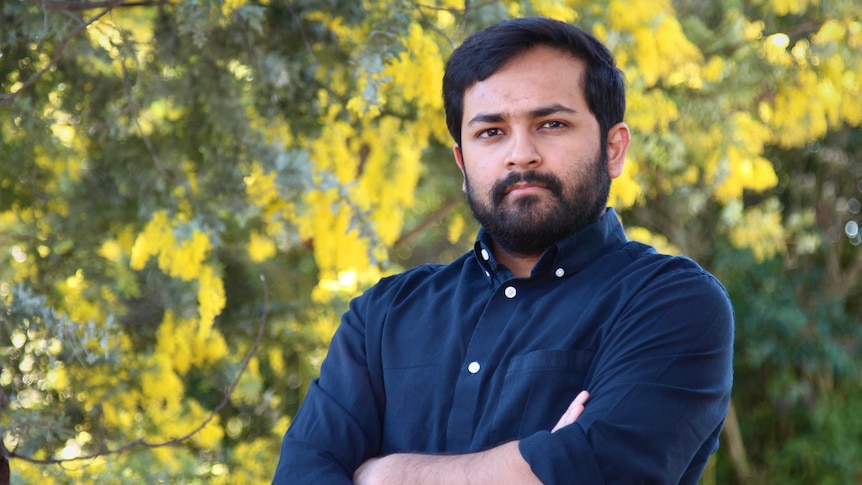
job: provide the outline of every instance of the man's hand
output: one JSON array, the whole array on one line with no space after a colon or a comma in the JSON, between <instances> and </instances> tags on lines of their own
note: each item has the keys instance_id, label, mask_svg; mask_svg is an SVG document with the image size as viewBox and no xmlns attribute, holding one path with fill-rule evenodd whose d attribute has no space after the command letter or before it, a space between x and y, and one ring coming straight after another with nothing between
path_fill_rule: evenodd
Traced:
<instances>
[{"instance_id":1,"label":"man's hand","mask_svg":"<svg viewBox=\"0 0 862 485\"><path fill-rule=\"evenodd\" d=\"M387 457L375 457L364 462L354 473L353 480L355 485L370 485L376 483L383 483L377 476L383 472L378 472L377 469L385 465L380 461Z\"/></svg>"},{"instance_id":2,"label":"man's hand","mask_svg":"<svg viewBox=\"0 0 862 485\"><path fill-rule=\"evenodd\" d=\"M584 390L578 394L559 420L552 430L552 433L574 422L584 409L584 405L589 397L589 393Z\"/></svg>"}]
</instances>

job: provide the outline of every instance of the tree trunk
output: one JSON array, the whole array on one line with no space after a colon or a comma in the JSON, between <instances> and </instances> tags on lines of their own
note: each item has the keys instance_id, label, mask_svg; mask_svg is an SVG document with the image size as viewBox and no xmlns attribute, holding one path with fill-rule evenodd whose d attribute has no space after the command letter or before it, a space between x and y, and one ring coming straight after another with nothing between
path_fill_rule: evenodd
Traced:
<instances>
[{"instance_id":1,"label":"tree trunk","mask_svg":"<svg viewBox=\"0 0 862 485\"><path fill-rule=\"evenodd\" d=\"M748 463L739 423L734 406L731 400L723 432L731 461L740 484L748 484L751 480L751 474L750 467Z\"/></svg>"}]
</instances>

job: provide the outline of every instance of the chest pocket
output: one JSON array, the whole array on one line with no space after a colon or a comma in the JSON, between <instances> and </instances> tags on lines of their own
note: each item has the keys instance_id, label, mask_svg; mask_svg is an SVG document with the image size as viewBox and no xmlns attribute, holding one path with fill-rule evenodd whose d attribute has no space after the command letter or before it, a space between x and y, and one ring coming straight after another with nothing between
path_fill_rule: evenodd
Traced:
<instances>
[{"instance_id":1,"label":"chest pocket","mask_svg":"<svg viewBox=\"0 0 862 485\"><path fill-rule=\"evenodd\" d=\"M553 427L574 398L583 388L586 376L595 354L587 351L565 350L541 350L514 357L509 361L500 395L494 421L494 431L500 441L523 438L540 430L549 430Z\"/></svg>"}]
</instances>

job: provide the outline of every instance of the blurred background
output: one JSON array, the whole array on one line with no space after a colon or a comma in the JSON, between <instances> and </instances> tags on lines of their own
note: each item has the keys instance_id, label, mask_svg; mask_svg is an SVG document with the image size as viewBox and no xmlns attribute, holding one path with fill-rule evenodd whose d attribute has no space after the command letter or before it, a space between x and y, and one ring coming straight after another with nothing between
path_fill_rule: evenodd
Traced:
<instances>
[{"instance_id":1,"label":"blurred background","mask_svg":"<svg viewBox=\"0 0 862 485\"><path fill-rule=\"evenodd\" d=\"M0 11L0 482L24 484L111 483L269 483L278 457L280 441L317 370L347 302L382 276L425 262L448 262L470 248L477 228L462 198L460 173L452 159L440 93L443 65L452 49L472 31L512 16L543 15L575 23L607 43L626 75L632 144L624 176L613 183L612 200L631 238L649 242L662 251L691 256L723 280L733 300L737 317L734 395L721 445L702 483L862 484L862 381L862 234L862 4L854 0L502 1L438 0L223 0L3 0Z\"/></svg>"}]
</instances>

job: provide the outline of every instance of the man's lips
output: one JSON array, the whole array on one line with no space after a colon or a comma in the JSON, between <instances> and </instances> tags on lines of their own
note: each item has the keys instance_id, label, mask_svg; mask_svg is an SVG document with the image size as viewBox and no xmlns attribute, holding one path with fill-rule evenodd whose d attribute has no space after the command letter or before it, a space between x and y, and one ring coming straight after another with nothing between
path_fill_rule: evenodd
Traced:
<instances>
[{"instance_id":1,"label":"man's lips","mask_svg":"<svg viewBox=\"0 0 862 485\"><path fill-rule=\"evenodd\" d=\"M520 194L533 192L541 190L548 190L545 185L533 182L520 182L511 185L505 189L504 195L508 195L512 194L516 195Z\"/></svg>"}]
</instances>

